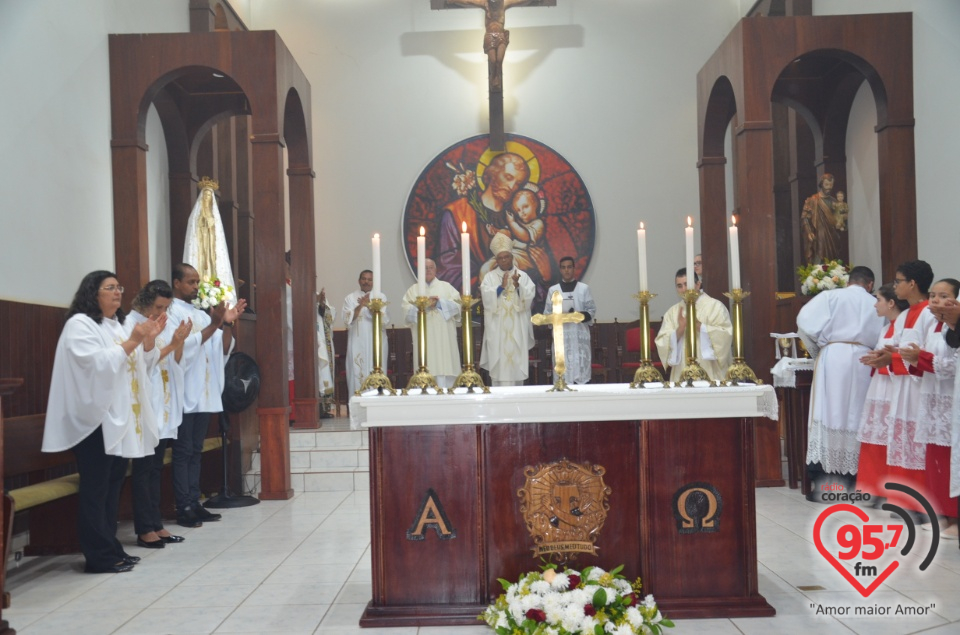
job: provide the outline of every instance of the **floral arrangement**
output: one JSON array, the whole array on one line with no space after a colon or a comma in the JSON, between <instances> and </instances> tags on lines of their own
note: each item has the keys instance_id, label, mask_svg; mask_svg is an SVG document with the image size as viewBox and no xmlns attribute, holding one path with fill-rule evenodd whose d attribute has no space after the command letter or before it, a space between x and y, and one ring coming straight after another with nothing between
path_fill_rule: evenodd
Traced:
<instances>
[{"instance_id":1,"label":"floral arrangement","mask_svg":"<svg viewBox=\"0 0 960 635\"><path fill-rule=\"evenodd\" d=\"M799 267L797 271L801 284L801 294L811 296L822 291L846 287L849 279L849 268L840 260L832 260L821 264L810 264Z\"/></svg>"},{"instance_id":2,"label":"floral arrangement","mask_svg":"<svg viewBox=\"0 0 960 635\"><path fill-rule=\"evenodd\" d=\"M597 567L587 567L581 572L570 569L557 572L555 564L547 563L538 571L527 573L515 584L500 578L504 591L479 617L495 630L498 635L615 635L660 634L663 627L674 627L673 623L661 615L651 594L639 600L640 579L631 584L620 573L623 565L609 572Z\"/></svg>"},{"instance_id":3,"label":"floral arrangement","mask_svg":"<svg viewBox=\"0 0 960 635\"><path fill-rule=\"evenodd\" d=\"M229 300L232 296L233 286L222 284L219 278L211 278L205 275L199 284L197 297L192 301L193 305L200 309L205 310L219 304L225 300Z\"/></svg>"}]
</instances>

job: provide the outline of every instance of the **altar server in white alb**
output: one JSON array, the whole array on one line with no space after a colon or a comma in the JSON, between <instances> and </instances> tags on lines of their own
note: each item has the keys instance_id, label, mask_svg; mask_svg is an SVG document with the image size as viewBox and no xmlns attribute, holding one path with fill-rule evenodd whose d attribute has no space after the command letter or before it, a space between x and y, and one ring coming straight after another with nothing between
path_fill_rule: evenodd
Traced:
<instances>
[{"instance_id":1,"label":"altar server in white alb","mask_svg":"<svg viewBox=\"0 0 960 635\"><path fill-rule=\"evenodd\" d=\"M220 515L209 512L200 503L200 474L201 456L211 414L223 411L221 397L224 385L224 366L233 346L233 323L243 311L246 304L242 299L234 306L228 307L222 302L209 310L209 314L195 307L192 303L198 296L200 277L196 269L189 264L181 263L174 267L172 284L175 300L168 310L169 319L178 325L188 320L192 322L192 332L186 344L182 362L184 366L184 391L183 416L173 447L173 479L178 525L197 528L202 522L220 520Z\"/></svg>"},{"instance_id":2,"label":"altar server in white alb","mask_svg":"<svg viewBox=\"0 0 960 635\"><path fill-rule=\"evenodd\" d=\"M860 358L871 350L883 331L884 322L875 309L876 300L872 294L874 275L868 267L856 267L849 273L848 287L824 291L816 295L802 308L797 317L798 332L806 348L815 359L815 364L809 411L807 461L811 480L818 481L820 469L845 486L853 486L853 476L857 473L860 449L858 434L863 406L870 383L870 368L860 363Z\"/></svg>"},{"instance_id":3,"label":"altar server in white alb","mask_svg":"<svg viewBox=\"0 0 960 635\"><path fill-rule=\"evenodd\" d=\"M564 342L566 370L564 379L570 384L584 384L589 382L592 376L591 367L592 357L590 327L596 314L596 306L588 286L576 279L575 262L571 256L562 257L559 263L561 282L549 288L546 296L548 299L553 297L554 292L560 292L563 302L563 312L581 312L585 319L579 323L569 323L564 325ZM553 306L549 300L544 308L544 314L552 314Z\"/></svg>"},{"instance_id":4,"label":"altar server in white alb","mask_svg":"<svg viewBox=\"0 0 960 635\"><path fill-rule=\"evenodd\" d=\"M360 289L346 296L343 307L343 319L347 329L347 346L346 375L349 395L353 395L360 387L365 379L374 369L373 330L373 314L368 307L370 301L373 297L373 271L365 270L360 273L358 281ZM386 362L389 358L388 342L386 336L386 326L389 322L389 313L384 307L381 311L381 354L380 367L386 375ZM379 299L386 300L385 296L381 293Z\"/></svg>"},{"instance_id":5,"label":"altar server in white alb","mask_svg":"<svg viewBox=\"0 0 960 635\"><path fill-rule=\"evenodd\" d=\"M531 304L535 294L535 287L528 274L514 267L512 252L503 247L495 256L497 268L487 273L482 280L480 288L484 312L484 327L480 366L489 372L493 386L510 386L521 385L527 379L529 371L529 349L535 344L531 319Z\"/></svg>"},{"instance_id":6,"label":"altar server in white alb","mask_svg":"<svg viewBox=\"0 0 960 635\"><path fill-rule=\"evenodd\" d=\"M696 312L699 352L697 360L712 381L724 380L731 362L732 324L729 313L722 303L703 292L700 279L694 274L696 288L700 293L696 302ZM687 325L685 300L681 300L667 310L663 317L660 330L655 338L655 342L661 361L670 368L669 381L679 382L686 361L684 354L684 336ZM675 274L675 288L681 298L686 291L688 278L686 268L682 268Z\"/></svg>"},{"instance_id":7,"label":"altar server in white alb","mask_svg":"<svg viewBox=\"0 0 960 635\"><path fill-rule=\"evenodd\" d=\"M425 296L429 298L430 303L426 310L427 366L441 388L450 388L462 369L457 342L457 327L461 321L460 294L452 285L436 277L437 269L435 262L431 259L425 259ZM418 370L419 360L419 345L417 329L418 310L415 301L419 294L418 284L414 284L407 291L402 300L402 307L406 324L411 328L413 344L413 362L414 370Z\"/></svg>"},{"instance_id":8,"label":"altar server in white alb","mask_svg":"<svg viewBox=\"0 0 960 635\"><path fill-rule=\"evenodd\" d=\"M187 320L174 327L174 321L168 320L165 328L155 339L155 347L159 352L159 361L150 369L150 385L152 408L157 420L158 442L154 450L141 458L133 458L131 473L131 493L134 517L134 526L138 546L146 548L163 548L166 544L182 542L182 537L173 535L164 528L160 506L161 476L166 450L171 439L176 439L183 412L184 378L182 362L184 343L192 331L192 322ZM165 280L152 280L138 292L132 303L132 309L126 321L130 330L136 325L165 315L173 300L173 290Z\"/></svg>"},{"instance_id":9,"label":"altar server in white alb","mask_svg":"<svg viewBox=\"0 0 960 635\"><path fill-rule=\"evenodd\" d=\"M124 328L125 316L120 307L123 290L114 273L96 270L83 278L68 311L68 318L57 345L45 421L42 452L58 452L73 449L79 474L78 513L79 542L86 561L85 571L89 573L125 572L140 559L127 555L116 537L120 491L129 462L123 457L125 450L155 443L156 425L151 406L146 368L157 356L154 339L164 328L166 321L163 317L145 321L128 329Z\"/></svg>"}]
</instances>

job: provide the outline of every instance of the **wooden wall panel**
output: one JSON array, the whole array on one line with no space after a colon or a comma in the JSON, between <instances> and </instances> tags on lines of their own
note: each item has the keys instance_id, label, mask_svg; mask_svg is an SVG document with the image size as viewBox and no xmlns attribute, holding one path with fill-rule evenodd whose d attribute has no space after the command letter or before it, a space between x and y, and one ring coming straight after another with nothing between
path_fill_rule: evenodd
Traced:
<instances>
[{"instance_id":1,"label":"wooden wall panel","mask_svg":"<svg viewBox=\"0 0 960 635\"><path fill-rule=\"evenodd\" d=\"M22 388L4 399L2 405L4 418L45 413L56 346L65 321L65 308L0 300L0 377L22 378L24 382Z\"/></svg>"}]
</instances>

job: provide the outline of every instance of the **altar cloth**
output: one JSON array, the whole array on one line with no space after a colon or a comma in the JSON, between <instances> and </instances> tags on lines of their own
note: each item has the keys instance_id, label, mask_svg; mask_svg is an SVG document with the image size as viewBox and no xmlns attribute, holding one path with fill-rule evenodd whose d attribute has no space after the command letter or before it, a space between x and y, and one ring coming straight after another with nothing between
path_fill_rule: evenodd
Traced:
<instances>
[{"instance_id":1,"label":"altar cloth","mask_svg":"<svg viewBox=\"0 0 960 635\"><path fill-rule=\"evenodd\" d=\"M684 419L704 419L730 417L766 417L778 421L778 404L774 388L768 385L716 387L691 387L677 388L649 387L632 390L628 384L577 385L575 392L551 393L547 385L508 387L492 387L490 393L470 393L446 395L411 393L405 397L373 394L350 398L351 429L412 426L554 422L569 422Z\"/></svg>"}]
</instances>

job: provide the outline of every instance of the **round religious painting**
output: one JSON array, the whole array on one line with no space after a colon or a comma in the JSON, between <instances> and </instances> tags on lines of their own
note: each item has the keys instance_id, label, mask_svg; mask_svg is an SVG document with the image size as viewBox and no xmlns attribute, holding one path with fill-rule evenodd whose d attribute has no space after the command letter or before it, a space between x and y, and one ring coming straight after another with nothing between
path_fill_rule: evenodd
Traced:
<instances>
[{"instance_id":1,"label":"round religious painting","mask_svg":"<svg viewBox=\"0 0 960 635\"><path fill-rule=\"evenodd\" d=\"M406 203L403 219L404 250L412 271L416 271L416 241L421 225L426 230L426 254L437 263L437 277L450 283L458 290L462 288L465 262L470 267L470 288L476 292L484 275L497 267L493 256L503 251L512 252L515 265L530 276L537 288L534 311L542 310L547 289L559 281L559 260L567 256L574 258L577 276L581 277L588 267L593 251L596 231L595 212L585 185L570 163L548 146L527 137L508 133L505 152L490 151L487 134L473 137L449 147L428 164L416 181ZM469 250L469 259L462 258L461 246L464 229Z\"/></svg>"}]
</instances>

